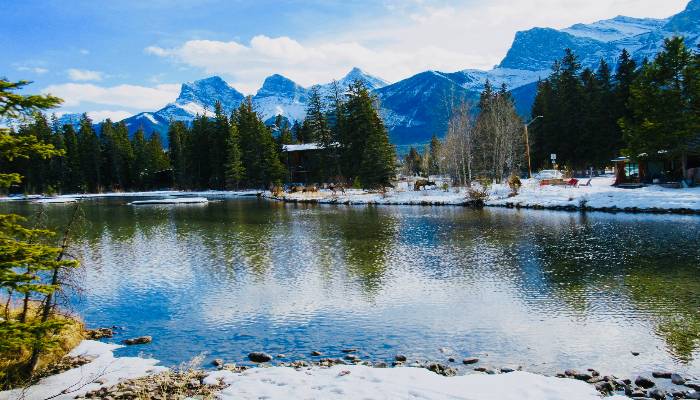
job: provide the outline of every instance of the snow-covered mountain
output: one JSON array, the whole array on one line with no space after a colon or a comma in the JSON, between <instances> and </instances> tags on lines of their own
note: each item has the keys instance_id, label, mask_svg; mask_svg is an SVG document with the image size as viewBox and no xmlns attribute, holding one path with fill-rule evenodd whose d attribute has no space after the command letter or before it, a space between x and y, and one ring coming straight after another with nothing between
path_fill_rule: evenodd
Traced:
<instances>
[{"instance_id":1,"label":"snow-covered mountain","mask_svg":"<svg viewBox=\"0 0 700 400\"><path fill-rule=\"evenodd\" d=\"M253 98L253 103L257 111L266 122L280 115L291 121L304 119L309 91L291 80L278 74L275 74L265 79L264 83Z\"/></svg>"},{"instance_id":2,"label":"snow-covered mountain","mask_svg":"<svg viewBox=\"0 0 700 400\"><path fill-rule=\"evenodd\" d=\"M217 101L221 103L225 112L229 113L241 103L245 96L230 86L221 77L216 76L183 84L179 95L175 102L168 104L160 110L153 112L145 112L135 115L124 120L131 133L141 128L148 133L154 131L161 134L164 144L167 144L167 132L170 120L188 122L193 120L196 115L212 115Z\"/></svg>"},{"instance_id":3,"label":"snow-covered mountain","mask_svg":"<svg viewBox=\"0 0 700 400\"><path fill-rule=\"evenodd\" d=\"M583 67L596 67L603 58L614 67L622 49L627 49L635 59L651 58L660 50L664 39L676 35L683 35L691 48L700 44L700 0L691 0L684 11L667 19L646 19L621 16L588 24L577 24L565 29L535 28L517 33L510 49L497 68L487 71L469 69L450 73L434 71L423 72L391 85L356 68L337 81L344 87L359 78L377 94L382 108L381 112L394 144L403 145L427 143L433 134L443 136L446 129L449 105L457 101L477 99L487 79L496 87L505 84L512 92L518 111L524 116L528 116L536 91L536 82L547 77L554 61L562 57L564 49L571 48L578 56ZM239 105L244 96L217 76L182 85L181 94L176 101L157 111L138 114L125 120L132 132L141 126L147 131L153 130L162 133L167 144L165 134L170 119L191 121L196 114L210 114L217 99L228 112ZM261 117L268 123L281 114L289 120L302 120L305 113L309 90L280 75L275 74L267 78L252 100ZM330 84L320 85L323 92L329 91Z\"/></svg>"},{"instance_id":4,"label":"snow-covered mountain","mask_svg":"<svg viewBox=\"0 0 700 400\"><path fill-rule=\"evenodd\" d=\"M355 66L345 77L337 81L340 87L348 87L352 83L358 80L363 82L368 89L375 90L381 88L388 85L388 82L382 79L368 74ZM330 84L322 85L323 86L329 86Z\"/></svg>"},{"instance_id":5,"label":"snow-covered mountain","mask_svg":"<svg viewBox=\"0 0 700 400\"><path fill-rule=\"evenodd\" d=\"M140 113L124 120L132 134L140 128L149 133L154 131L161 134L163 143L167 145L167 132L170 120L190 122L198 115L212 115L216 102L221 102L224 110L227 114L240 105L245 96L234 88L228 85L221 77L214 76L207 78L183 84L178 98L158 111ZM277 115L281 115L290 121L300 120L304 118L308 101L309 89L301 86L278 73L266 78L262 86L252 98L254 107L264 121L271 123ZM373 89L385 86L386 82L381 79L368 74L357 68L353 68L349 73L338 81L341 85L346 86L355 79L360 79ZM321 85L322 89L330 85Z\"/></svg>"},{"instance_id":6,"label":"snow-covered mountain","mask_svg":"<svg viewBox=\"0 0 700 400\"><path fill-rule=\"evenodd\" d=\"M519 113L528 118L535 97L538 80L546 78L550 73L553 62L562 58L565 48L571 48L579 58L582 66L596 68L602 58L615 68L622 49L627 49L637 61L652 57L662 49L663 39L678 35L684 36L689 47L696 48L700 42L700 0L691 0L684 11L667 19L645 19L620 16L610 19L587 24L577 24L562 30L547 28L535 28L517 33L510 49L500 64L490 71L468 70L452 73L433 72L421 73L402 81L377 90L383 106L382 114L395 144L402 145L426 143L434 133L440 137L446 132L447 120L444 105L459 99L477 99L487 79L496 87L505 84L511 91Z\"/></svg>"}]
</instances>

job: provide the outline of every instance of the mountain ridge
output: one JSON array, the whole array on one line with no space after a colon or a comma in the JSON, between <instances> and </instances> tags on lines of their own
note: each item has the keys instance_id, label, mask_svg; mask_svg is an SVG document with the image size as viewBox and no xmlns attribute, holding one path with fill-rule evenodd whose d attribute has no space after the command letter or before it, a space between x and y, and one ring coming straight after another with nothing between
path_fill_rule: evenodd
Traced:
<instances>
[{"instance_id":1,"label":"mountain ridge","mask_svg":"<svg viewBox=\"0 0 700 400\"><path fill-rule=\"evenodd\" d=\"M454 72L424 71L392 84L354 67L338 83L345 86L355 79L361 79L379 97L383 117L393 143L399 146L426 143L433 134L444 136L448 115L443 105L456 101L475 101L488 79L495 87L505 84L514 95L517 109L524 117L528 116L535 94L537 80L548 78L553 62L563 56L565 48L571 48L579 57L582 66L595 68L603 58L614 68L621 50L626 48L637 61L654 56L660 49L665 38L680 34L686 37L690 48L700 43L700 0L691 0L683 11L668 18L639 18L620 16L587 24L575 24L562 30L538 27L516 33L512 45L500 63L490 71L468 69ZM226 112L231 112L245 97L220 77L214 76L183 84L180 95L175 101L154 112L140 113L124 120L132 132L141 127L159 132L167 144L167 128L170 120L190 121L198 114L210 115L217 100L221 102ZM310 90L279 74L268 76L253 98L254 106L268 124L279 114L291 121L303 119ZM319 84L324 93L330 89L330 83Z\"/></svg>"}]
</instances>

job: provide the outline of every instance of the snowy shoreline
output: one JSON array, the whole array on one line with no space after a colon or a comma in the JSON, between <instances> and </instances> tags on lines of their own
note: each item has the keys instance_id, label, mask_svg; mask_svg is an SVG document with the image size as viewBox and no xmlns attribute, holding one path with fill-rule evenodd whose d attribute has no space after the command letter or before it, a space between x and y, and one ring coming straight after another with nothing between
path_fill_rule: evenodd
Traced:
<instances>
[{"instance_id":1,"label":"snowy shoreline","mask_svg":"<svg viewBox=\"0 0 700 400\"><path fill-rule=\"evenodd\" d=\"M251 196L290 203L353 205L455 206L498 207L521 209L614 212L664 214L700 214L700 187L680 189L666 188L656 185L633 189L624 189L612 186L613 178L607 177L591 179L590 186L571 187L567 186L539 186L538 181L533 179L523 180L523 185L516 196L510 195L511 191L505 184L493 185L488 191L488 198L482 203L470 200L466 188L437 189L414 191L404 182L396 189L389 190L383 193L356 189L348 189L343 192L335 192L324 190L308 193L284 193L278 196L268 191L253 190L233 191L199 191L185 192L169 190L165 191L89 194L71 194L52 197L34 196L12 197L0 197L0 201L36 201L45 204L57 203L62 204L61 200L130 197L152 197L171 198L204 197L211 199L222 199Z\"/></svg>"},{"instance_id":2,"label":"snowy shoreline","mask_svg":"<svg viewBox=\"0 0 700 400\"><path fill-rule=\"evenodd\" d=\"M600 395L592 385L579 380L558 378L518 371L494 375L478 374L449 377L442 376L422 368L403 367L389 368L374 368L362 365L335 365L330 367L257 367L238 372L223 370L208 372L200 384L214 386L223 384L229 385L216 394L219 399L289 399L294 398L317 399L408 399L421 398L429 400L450 399L512 400L526 398L542 400L600 400ZM113 351L122 346L89 340L85 340L69 354L91 357L93 361L79 367L43 379L29 388L0 392L0 400L43 399L50 397L56 399L72 399L103 388L109 388L120 382L165 372L168 368L156 365L158 360L135 357L114 357ZM625 399L621 396L612 396L614 400Z\"/></svg>"},{"instance_id":3,"label":"snowy shoreline","mask_svg":"<svg viewBox=\"0 0 700 400\"><path fill-rule=\"evenodd\" d=\"M516 196L510 196L510 189L505 185L495 185L488 190L488 198L484 201L483 206L523 209L644 213L700 214L700 187L684 189L673 189L656 186L650 186L637 189L624 189L612 186L613 178L592 178L590 186L571 187L565 186L540 186L535 179L523 180L523 185ZM285 202L298 203L353 205L374 205L481 206L468 198L465 188L451 188L446 191L438 189L417 191L407 189L376 193L353 189L347 190L343 193L333 193L329 191L322 191L314 193L286 193L281 196L275 196L269 192L264 192L263 197Z\"/></svg>"}]
</instances>

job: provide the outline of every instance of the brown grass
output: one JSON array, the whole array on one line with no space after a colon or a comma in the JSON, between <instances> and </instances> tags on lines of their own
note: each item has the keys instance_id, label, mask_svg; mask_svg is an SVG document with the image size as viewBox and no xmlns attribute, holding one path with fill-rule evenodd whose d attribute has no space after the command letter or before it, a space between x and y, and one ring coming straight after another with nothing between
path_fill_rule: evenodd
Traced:
<instances>
[{"instance_id":1,"label":"brown grass","mask_svg":"<svg viewBox=\"0 0 700 400\"><path fill-rule=\"evenodd\" d=\"M56 340L57 344L44 352L39 358L34 374L31 376L26 376L27 365L31 356L32 349L28 347L23 348L12 357L0 357L0 388L3 389L18 387L29 384L42 375L42 371L52 364L60 360L84 339L84 327L83 322L73 317L62 315L57 313L50 318L65 322L65 324L60 330L53 335L52 339ZM40 318L38 305L35 304L30 307L29 318ZM20 308L17 307L10 310L10 318L16 318L20 312Z\"/></svg>"}]
</instances>

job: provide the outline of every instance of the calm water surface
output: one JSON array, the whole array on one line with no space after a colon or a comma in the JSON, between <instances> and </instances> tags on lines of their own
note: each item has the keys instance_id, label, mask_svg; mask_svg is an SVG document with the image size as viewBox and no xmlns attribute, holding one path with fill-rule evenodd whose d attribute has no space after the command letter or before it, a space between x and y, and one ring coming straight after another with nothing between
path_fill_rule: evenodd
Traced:
<instances>
[{"instance_id":1,"label":"calm water surface","mask_svg":"<svg viewBox=\"0 0 700 400\"><path fill-rule=\"evenodd\" d=\"M447 357L477 356L493 367L521 365L527 370L552 374L565 368L597 368L605 372L628 374L662 367L700 375L700 282L700 221L698 217L528 211L497 209L476 210L447 207L364 207L293 205L254 199L235 199L194 206L127 206L124 199L83 201L81 231L71 251L84 262L75 284L82 290L69 296L71 307L92 327L119 325L126 331L114 340L140 335L153 335L153 344L120 349L121 355L147 354L174 365L207 351L208 357L242 362L249 351L261 350L294 358L308 358L311 350L338 357L342 348L357 347L364 358L389 361L399 352L412 359L446 361ZM0 207L34 217L40 209L50 225L60 226L69 216L72 205L37 205L17 203Z\"/></svg>"}]
</instances>

